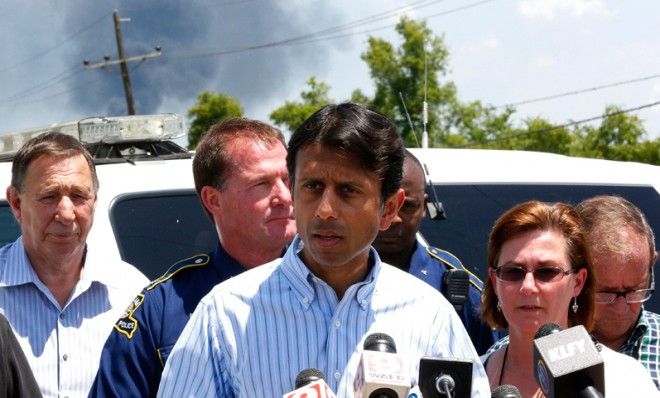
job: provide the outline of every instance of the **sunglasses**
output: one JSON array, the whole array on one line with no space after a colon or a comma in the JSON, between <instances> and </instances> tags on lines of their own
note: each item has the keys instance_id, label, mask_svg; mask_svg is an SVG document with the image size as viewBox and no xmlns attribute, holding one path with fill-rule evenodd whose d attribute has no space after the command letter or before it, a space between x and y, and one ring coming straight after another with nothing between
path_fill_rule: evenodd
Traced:
<instances>
[{"instance_id":1,"label":"sunglasses","mask_svg":"<svg viewBox=\"0 0 660 398\"><path fill-rule=\"evenodd\" d=\"M532 273L535 281L545 283L553 282L561 280L564 276L576 272L573 269L565 270L559 267L549 266L545 266L537 268L531 271L528 270L519 266L505 265L495 268L495 275L501 280L509 282L520 282L526 277L527 273Z\"/></svg>"}]
</instances>

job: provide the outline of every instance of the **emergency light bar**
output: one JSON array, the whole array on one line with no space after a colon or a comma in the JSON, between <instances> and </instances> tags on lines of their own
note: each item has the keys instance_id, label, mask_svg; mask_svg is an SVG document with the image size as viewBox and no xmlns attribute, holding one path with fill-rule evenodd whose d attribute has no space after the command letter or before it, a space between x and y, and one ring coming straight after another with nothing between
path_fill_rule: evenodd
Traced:
<instances>
[{"instance_id":1,"label":"emergency light bar","mask_svg":"<svg viewBox=\"0 0 660 398\"><path fill-rule=\"evenodd\" d=\"M73 136L85 144L104 143L110 144L135 141L167 141L183 136L185 132L183 119L180 115L172 114L159 114L156 115L118 116L112 117L91 117L74 122L62 123L57 123L47 127L38 128L0 135L0 153L4 155L15 153L28 140L45 132L54 131Z\"/></svg>"}]
</instances>

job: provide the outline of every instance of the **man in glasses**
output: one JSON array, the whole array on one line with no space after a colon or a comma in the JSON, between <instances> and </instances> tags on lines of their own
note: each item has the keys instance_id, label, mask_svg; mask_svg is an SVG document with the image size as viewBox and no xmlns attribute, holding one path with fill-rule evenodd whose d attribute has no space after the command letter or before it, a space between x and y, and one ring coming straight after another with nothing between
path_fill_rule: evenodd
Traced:
<instances>
[{"instance_id":1,"label":"man in glasses","mask_svg":"<svg viewBox=\"0 0 660 398\"><path fill-rule=\"evenodd\" d=\"M577 208L584 220L591 247L596 286L596 319L595 334L599 341L610 348L638 359L648 370L656 385L660 390L660 315L644 310L643 303L649 299L654 289L653 267L657 259L653 232L642 212L634 205L625 199L614 196L598 196L581 202Z\"/></svg>"}]
</instances>

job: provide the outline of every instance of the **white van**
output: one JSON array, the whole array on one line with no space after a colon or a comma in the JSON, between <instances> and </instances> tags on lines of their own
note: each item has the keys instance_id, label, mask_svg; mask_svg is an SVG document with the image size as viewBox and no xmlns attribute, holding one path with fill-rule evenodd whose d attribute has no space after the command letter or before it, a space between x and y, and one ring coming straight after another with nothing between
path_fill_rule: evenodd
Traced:
<instances>
[{"instance_id":1,"label":"white van","mask_svg":"<svg viewBox=\"0 0 660 398\"><path fill-rule=\"evenodd\" d=\"M644 164L569 157L544 153L517 151L436 148L432 149L410 149L427 168L430 182L428 194L439 210L434 218L428 217L422 222L421 233L429 244L451 251L476 273L483 276L486 270L486 250L489 231L498 216L513 205L527 200L562 201L574 204L586 198L599 194L612 194L624 196L643 210L656 234L660 233L660 167ZM163 134L164 126L182 126L182 118L171 120L172 115L147 116L97 119L86 121L97 134L94 142L88 145L96 157L100 188L94 225L88 239L104 250L108 259L120 258L138 267L151 279L158 277L174 262L195 253L210 251L217 245L217 236L212 224L203 211L195 192L192 174L192 154L168 141L183 131L175 129L177 134ZM5 199L5 188L10 182L11 161L0 162L0 245L13 241L20 233ZM123 140L118 137L99 139L98 131L131 130L121 124L136 125L133 118L141 118L143 124L155 127L158 134L148 137L133 137ZM660 313L660 298L654 297L644 305L650 310ZM10 139L6 136L0 136L7 149ZM48 129L58 129L63 125L54 125ZM78 121L75 126L86 125Z\"/></svg>"}]
</instances>

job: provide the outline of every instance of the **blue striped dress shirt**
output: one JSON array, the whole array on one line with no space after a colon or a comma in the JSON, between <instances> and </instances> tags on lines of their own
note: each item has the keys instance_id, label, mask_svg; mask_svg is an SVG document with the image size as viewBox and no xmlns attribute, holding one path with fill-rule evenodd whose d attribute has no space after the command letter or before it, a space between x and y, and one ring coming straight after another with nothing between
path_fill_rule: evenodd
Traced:
<instances>
[{"instance_id":1,"label":"blue striped dress shirt","mask_svg":"<svg viewBox=\"0 0 660 398\"><path fill-rule=\"evenodd\" d=\"M392 336L407 365L413 385L417 385L419 360L422 355L471 359L475 362L473 377L473 397L490 397L488 382L483 367L461 322L453 308L436 290L414 277L391 266L381 263L375 250L371 250L370 260L374 264L365 280L350 287L340 301L330 286L310 272L298 256L303 243L296 237L283 258L246 272L218 285L201 301L176 344L166 364L160 386L159 397L279 397L294 389L294 379L301 370L312 367L323 371L332 390L340 397L353 397L353 382L362 350L363 339L373 332L382 332Z\"/></svg>"},{"instance_id":2,"label":"blue striped dress shirt","mask_svg":"<svg viewBox=\"0 0 660 398\"><path fill-rule=\"evenodd\" d=\"M0 248L0 311L9 321L15 334L23 349L44 397L87 397L98 368L102 348L115 322L133 298L148 282L147 278L135 268L120 261L111 263L105 258L95 257L93 249L88 246L85 264L81 277L66 305L62 308L47 287L39 280L30 263L20 236L15 242Z\"/></svg>"}]
</instances>

